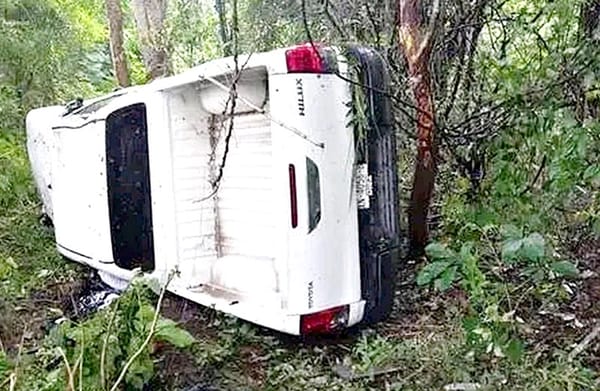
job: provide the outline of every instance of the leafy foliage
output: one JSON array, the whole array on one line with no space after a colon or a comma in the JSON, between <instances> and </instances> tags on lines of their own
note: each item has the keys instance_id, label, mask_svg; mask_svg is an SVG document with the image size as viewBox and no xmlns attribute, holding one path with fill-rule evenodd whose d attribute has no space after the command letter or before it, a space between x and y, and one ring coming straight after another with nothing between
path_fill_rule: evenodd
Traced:
<instances>
[{"instance_id":1,"label":"leafy foliage","mask_svg":"<svg viewBox=\"0 0 600 391\"><path fill-rule=\"evenodd\" d=\"M137 359L125 379L127 389L141 389L154 379L156 354L165 342L190 354L194 365L231 389L246 388L254 380L254 389L440 389L452 382L473 382L485 389L593 389L596 373L584 367L595 361L568 360L563 351L578 341L566 338L551 344L539 340L539 310L556 313L571 304L590 265L573 248L580 237L600 236L600 130L597 113L600 54L597 36L586 34L580 10L593 2L557 0L468 2L460 0L442 6L431 67L434 78L441 161L436 203L440 216L433 224L436 239L426 249L428 259L404 288L415 282L424 298L441 301L449 314L440 320L429 314L414 324L368 330L336 350L325 344L290 343L231 317L216 316L206 321L210 330L199 343L172 320L161 318L152 343ZM77 275L75 265L66 266L54 249L52 233L38 224L38 201L32 183L24 146L23 117L30 108L110 91L113 86L103 0L0 0L0 307L6 315L16 314L15 307L38 289ZM101 386L100 363L105 340L105 384L110 384L149 331L154 309L146 288L137 285L116 304L81 322L67 320L51 330L42 344L17 360L17 353L0 345L0 389L10 374L18 374L17 389L65 389L67 363L76 373L74 384L93 391ZM240 43L244 52L252 53L308 40L305 22L314 40L340 44L355 42L376 46L389 64L398 128L412 129L415 114L407 94L409 80L398 49L393 1L349 1L303 2L283 0L261 1L240 1ZM223 55L230 48L218 37L219 19L210 2L170 0L166 40L175 72ZM147 81L129 2L124 0L126 52L134 84ZM400 184L406 189L410 177L412 137L398 132ZM359 88L354 88L354 123L360 131L364 99ZM463 167L474 151L485 155L482 172L469 172ZM330 367L342 363L357 377L346 381L333 374ZM409 315L416 317L428 305L423 298ZM404 310L412 292L401 291L398 298ZM258 374L239 367L246 357ZM226 18L231 15L231 2L225 1ZM382 380L376 370L392 370ZM456 310L455 296L464 301Z\"/></svg>"},{"instance_id":2,"label":"leafy foliage","mask_svg":"<svg viewBox=\"0 0 600 391\"><path fill-rule=\"evenodd\" d=\"M219 44L216 32L218 21L216 16L207 4L202 2L192 2L184 0L174 0L169 3L168 33L169 47L171 51L172 63L175 72L181 71L191 67L222 56L224 52Z\"/></svg>"},{"instance_id":3,"label":"leafy foliage","mask_svg":"<svg viewBox=\"0 0 600 391\"><path fill-rule=\"evenodd\" d=\"M43 347L37 354L37 365L48 365L56 367L43 383L36 379L37 388L61 390L68 384L68 379L63 375L68 362L74 374L74 384L86 390L103 390L105 386L112 386L125 363L142 345L143 341L150 332L155 310L149 299L149 291L142 282L135 282L127 292L107 309L80 323L76 323L68 320L53 328L46 339ZM158 343L165 342L182 349L191 347L196 339L170 319L160 318L153 335L152 342L133 363L126 374L125 383L134 389L140 389L151 380L154 373L153 351ZM35 370L31 375L36 376ZM64 352L65 359L61 358Z\"/></svg>"},{"instance_id":4,"label":"leafy foliage","mask_svg":"<svg viewBox=\"0 0 600 391\"><path fill-rule=\"evenodd\" d=\"M0 4L0 56L4 59L0 65L0 92L3 100L16 99L16 103L3 109L25 108L56 102L55 99L71 99L77 96L88 95L114 85L107 70L110 66L107 46L103 43L104 35L97 31L104 31L102 19L91 15L103 15L93 6L100 6L101 2L96 1L82 5L77 8L65 7L67 1L39 1L27 0L16 2L4 0ZM21 123L21 120L13 121L23 115L24 111L17 110L18 116L10 116L11 122L4 118L0 124L4 129ZM86 25L73 24L70 18L75 18ZM104 63L103 69L96 66Z\"/></svg>"}]
</instances>

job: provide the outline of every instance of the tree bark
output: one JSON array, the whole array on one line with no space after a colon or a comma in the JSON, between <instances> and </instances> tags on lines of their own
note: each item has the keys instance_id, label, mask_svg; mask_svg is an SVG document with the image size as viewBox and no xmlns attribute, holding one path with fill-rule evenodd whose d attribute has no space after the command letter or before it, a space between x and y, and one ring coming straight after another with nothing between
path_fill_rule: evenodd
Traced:
<instances>
[{"instance_id":1,"label":"tree bark","mask_svg":"<svg viewBox=\"0 0 600 391\"><path fill-rule=\"evenodd\" d=\"M151 79L155 79L167 75L169 69L164 27L165 23L167 6L167 0L132 0L132 6L140 43L140 49L145 67Z\"/></svg>"},{"instance_id":2,"label":"tree bark","mask_svg":"<svg viewBox=\"0 0 600 391\"><path fill-rule=\"evenodd\" d=\"M585 38L590 40L596 42L600 39L600 31L598 31L600 14L600 0L589 0L582 5L581 14L581 27L584 33Z\"/></svg>"},{"instance_id":3,"label":"tree bark","mask_svg":"<svg viewBox=\"0 0 600 391\"><path fill-rule=\"evenodd\" d=\"M120 87L126 87L130 85L129 75L127 61L123 46L123 17L120 0L106 0L106 4L110 43L110 49L114 72L117 82Z\"/></svg>"},{"instance_id":4,"label":"tree bark","mask_svg":"<svg viewBox=\"0 0 600 391\"><path fill-rule=\"evenodd\" d=\"M434 108L429 63L434 31L434 23L439 7L439 1L434 4L429 28L423 29L421 0L398 0L399 18L398 22L400 43L407 63L411 86L417 111L416 115L417 149L416 164L413 181L413 185L408 213L409 223L409 234L411 254L415 256L422 255L429 237L427 219L435 182L435 176L437 171L434 114Z\"/></svg>"},{"instance_id":5,"label":"tree bark","mask_svg":"<svg viewBox=\"0 0 600 391\"><path fill-rule=\"evenodd\" d=\"M219 31L221 42L223 46L223 52L225 56L229 56L232 54L231 47L231 36L228 31L227 24L227 18L225 4L225 0L215 0L215 9L218 15L219 21Z\"/></svg>"},{"instance_id":6,"label":"tree bark","mask_svg":"<svg viewBox=\"0 0 600 391\"><path fill-rule=\"evenodd\" d=\"M600 0L588 0L581 5L580 16L580 21L581 39L585 41L584 43L592 47L597 47L600 42L600 31L599 27L600 21ZM599 108L600 104L600 99L596 97L589 97L585 90L590 86L585 86L583 80L579 80L580 84L579 100L576 105L576 114L580 121L590 118L600 118Z\"/></svg>"}]
</instances>

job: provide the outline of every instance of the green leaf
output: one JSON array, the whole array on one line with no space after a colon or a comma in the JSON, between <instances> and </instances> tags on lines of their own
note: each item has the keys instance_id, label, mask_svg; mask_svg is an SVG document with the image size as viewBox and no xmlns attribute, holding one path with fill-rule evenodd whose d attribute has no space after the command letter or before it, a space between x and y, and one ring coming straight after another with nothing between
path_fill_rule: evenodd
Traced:
<instances>
[{"instance_id":1,"label":"green leaf","mask_svg":"<svg viewBox=\"0 0 600 391\"><path fill-rule=\"evenodd\" d=\"M551 270L560 276L572 278L575 278L579 276L579 271L576 266L572 263L568 261L558 261L551 264Z\"/></svg>"},{"instance_id":2,"label":"green leaf","mask_svg":"<svg viewBox=\"0 0 600 391\"><path fill-rule=\"evenodd\" d=\"M582 135L578 138L577 143L577 153L579 158L585 158L587 152L588 142L586 135Z\"/></svg>"},{"instance_id":3,"label":"green leaf","mask_svg":"<svg viewBox=\"0 0 600 391\"><path fill-rule=\"evenodd\" d=\"M502 260L506 261L510 261L516 258L519 251L523 245L523 239L518 239L514 240L510 239L504 242L502 246L501 254Z\"/></svg>"},{"instance_id":4,"label":"green leaf","mask_svg":"<svg viewBox=\"0 0 600 391\"><path fill-rule=\"evenodd\" d=\"M454 282L456 278L457 266L452 266L454 267L450 267L443 271L439 278L436 279L434 283L434 288L441 292L443 292L450 288Z\"/></svg>"},{"instance_id":5,"label":"green leaf","mask_svg":"<svg viewBox=\"0 0 600 391\"><path fill-rule=\"evenodd\" d=\"M523 244L521 252L524 258L531 261L535 261L539 260L544 257L545 253L545 241L542 235L538 233L532 233L527 237L523 240Z\"/></svg>"},{"instance_id":6,"label":"green leaf","mask_svg":"<svg viewBox=\"0 0 600 391\"><path fill-rule=\"evenodd\" d=\"M138 328L139 331L149 328L155 314L155 309L152 305L148 304L144 304L140 306L140 307L136 315L136 319L139 323Z\"/></svg>"},{"instance_id":7,"label":"green leaf","mask_svg":"<svg viewBox=\"0 0 600 391\"><path fill-rule=\"evenodd\" d=\"M519 362L524 354L524 346L523 342L518 339L511 339L505 348L504 351L508 358L514 363Z\"/></svg>"},{"instance_id":8,"label":"green leaf","mask_svg":"<svg viewBox=\"0 0 600 391\"><path fill-rule=\"evenodd\" d=\"M584 172L583 177L585 181L593 180L597 177L600 177L600 165L589 165Z\"/></svg>"},{"instance_id":9,"label":"green leaf","mask_svg":"<svg viewBox=\"0 0 600 391\"><path fill-rule=\"evenodd\" d=\"M454 253L444 245L438 242L433 242L426 246L425 251L428 257L433 260L438 259L447 259L453 257Z\"/></svg>"},{"instance_id":10,"label":"green leaf","mask_svg":"<svg viewBox=\"0 0 600 391\"><path fill-rule=\"evenodd\" d=\"M134 389L142 389L148 382L152 377L154 373L154 367L153 362L148 352L147 351L142 354L133 362L128 371L125 378L127 384L132 385Z\"/></svg>"},{"instance_id":11,"label":"green leaf","mask_svg":"<svg viewBox=\"0 0 600 391\"><path fill-rule=\"evenodd\" d=\"M196 341L194 337L188 332L177 325L177 323L169 319L161 318L157 323L157 330L155 334L155 338L159 340L167 342L179 348L185 348L190 346Z\"/></svg>"},{"instance_id":12,"label":"green leaf","mask_svg":"<svg viewBox=\"0 0 600 391\"><path fill-rule=\"evenodd\" d=\"M468 315L463 318L462 322L462 326L465 332L469 334L470 334L481 325L480 319L473 315Z\"/></svg>"},{"instance_id":13,"label":"green leaf","mask_svg":"<svg viewBox=\"0 0 600 391\"><path fill-rule=\"evenodd\" d=\"M546 274L544 269L539 267L536 267L532 270L534 271L532 277L532 278L536 285L537 284L541 283L544 281Z\"/></svg>"},{"instance_id":14,"label":"green leaf","mask_svg":"<svg viewBox=\"0 0 600 391\"><path fill-rule=\"evenodd\" d=\"M522 229L519 228L514 225L508 224L500 227L500 231L501 237L505 240L514 240L521 239L523 235Z\"/></svg>"},{"instance_id":15,"label":"green leaf","mask_svg":"<svg viewBox=\"0 0 600 391\"><path fill-rule=\"evenodd\" d=\"M592 165L588 166L584 172L583 177L584 180L589 183L593 186L600 186L600 164L594 164L596 165Z\"/></svg>"},{"instance_id":16,"label":"green leaf","mask_svg":"<svg viewBox=\"0 0 600 391\"><path fill-rule=\"evenodd\" d=\"M471 253L473 249L473 243L471 242L467 242L462 245L460 250L459 255L460 260L464 263L468 261L472 257L473 257L472 253Z\"/></svg>"},{"instance_id":17,"label":"green leaf","mask_svg":"<svg viewBox=\"0 0 600 391\"><path fill-rule=\"evenodd\" d=\"M450 262L442 261L437 261L428 264L421 270L417 276L416 282L419 286L426 285L430 283L447 269L451 264Z\"/></svg>"},{"instance_id":18,"label":"green leaf","mask_svg":"<svg viewBox=\"0 0 600 391\"><path fill-rule=\"evenodd\" d=\"M143 279L143 283L151 290L157 295L160 295L162 289L162 285L158 278L154 278L146 277Z\"/></svg>"},{"instance_id":19,"label":"green leaf","mask_svg":"<svg viewBox=\"0 0 600 391\"><path fill-rule=\"evenodd\" d=\"M599 216L597 217L596 217L593 223L592 230L596 238L600 238L600 216Z\"/></svg>"},{"instance_id":20,"label":"green leaf","mask_svg":"<svg viewBox=\"0 0 600 391\"><path fill-rule=\"evenodd\" d=\"M9 367L10 367L8 359L4 351L0 350L0 379L4 379L4 375L8 373Z\"/></svg>"}]
</instances>

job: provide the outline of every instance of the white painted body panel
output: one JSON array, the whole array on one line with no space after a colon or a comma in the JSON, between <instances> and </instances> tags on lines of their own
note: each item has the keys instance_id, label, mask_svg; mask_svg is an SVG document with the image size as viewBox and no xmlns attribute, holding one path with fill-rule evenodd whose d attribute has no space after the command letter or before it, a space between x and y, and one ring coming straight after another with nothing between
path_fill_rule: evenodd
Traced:
<instances>
[{"instance_id":1,"label":"white painted body panel","mask_svg":"<svg viewBox=\"0 0 600 391\"><path fill-rule=\"evenodd\" d=\"M34 110L29 112L26 119L27 139L27 149L37 189L42 201L42 212L53 218L52 188L51 184L52 166L52 159L56 144L52 132L52 123L49 121L56 120L64 112L64 108L60 106L53 106Z\"/></svg>"},{"instance_id":2,"label":"white painted body panel","mask_svg":"<svg viewBox=\"0 0 600 391\"><path fill-rule=\"evenodd\" d=\"M170 271L177 269L180 273L168 289L188 299L286 333L300 334L300 315L349 304L349 326L362 320L364 305L361 295L356 194L353 187L354 153L353 131L347 118L350 86L335 75L313 74L286 74L284 49L239 58L239 64L247 63L238 91L239 96L227 160L220 185L213 197L213 181L224 153L225 137L231 118L223 115L228 94L206 79L213 78L228 86L234 66L231 58L213 61L176 76L155 81L147 85L121 91L105 106L91 113L62 116L62 110L48 108L32 112L27 118L28 148L36 181L45 209L53 218L58 250L68 258L87 264L118 279L130 280L134 272L116 267L112 254L109 211L107 200L105 120L116 109L143 102L147 110L149 159L155 263L154 276L163 280ZM315 229L309 233L306 158L312 159L319 169L322 216ZM298 227L291 227L289 173L289 164L295 165L298 203ZM304 110L298 108L298 82L303 86Z\"/></svg>"}]
</instances>

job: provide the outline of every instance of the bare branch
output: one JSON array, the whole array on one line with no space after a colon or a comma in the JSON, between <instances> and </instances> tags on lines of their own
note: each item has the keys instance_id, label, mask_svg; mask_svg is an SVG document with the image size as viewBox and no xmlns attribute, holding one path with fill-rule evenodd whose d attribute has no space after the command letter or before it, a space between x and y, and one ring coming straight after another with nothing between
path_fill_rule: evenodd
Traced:
<instances>
[{"instance_id":1,"label":"bare branch","mask_svg":"<svg viewBox=\"0 0 600 391\"><path fill-rule=\"evenodd\" d=\"M524 195L532 189L533 189L545 167L547 159L547 155L544 155L539 167L532 181L520 194L520 197Z\"/></svg>"},{"instance_id":2,"label":"bare branch","mask_svg":"<svg viewBox=\"0 0 600 391\"><path fill-rule=\"evenodd\" d=\"M570 352L568 356L568 360L571 361L578 355L584 351L593 340L597 338L600 334L600 323L597 323L589 334Z\"/></svg>"},{"instance_id":3,"label":"bare branch","mask_svg":"<svg viewBox=\"0 0 600 391\"><path fill-rule=\"evenodd\" d=\"M436 27L438 22L440 11L440 0L434 0L427 30L425 35L422 39L419 48L415 54L416 58L415 61L419 58L425 53L428 55L433 45L433 41L435 38L436 31Z\"/></svg>"},{"instance_id":4,"label":"bare branch","mask_svg":"<svg viewBox=\"0 0 600 391\"><path fill-rule=\"evenodd\" d=\"M337 19L332 13L329 6L330 5L329 0L325 0L324 2L324 6L323 10L326 16L338 33L344 40L348 39L348 35L347 34L342 28L338 22ZM305 7L305 5L303 5L303 10Z\"/></svg>"}]
</instances>

